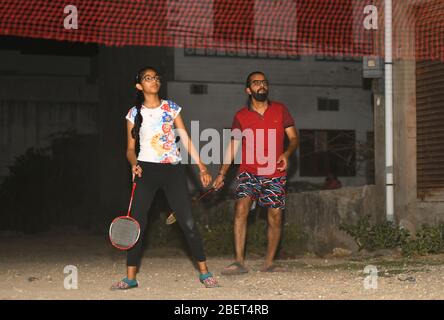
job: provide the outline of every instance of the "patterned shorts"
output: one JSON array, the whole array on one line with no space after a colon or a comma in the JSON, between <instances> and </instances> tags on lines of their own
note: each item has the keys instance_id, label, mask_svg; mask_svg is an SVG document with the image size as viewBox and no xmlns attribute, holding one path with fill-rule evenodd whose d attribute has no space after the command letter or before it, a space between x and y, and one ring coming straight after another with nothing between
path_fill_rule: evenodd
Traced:
<instances>
[{"instance_id":1,"label":"patterned shorts","mask_svg":"<svg viewBox=\"0 0 444 320\"><path fill-rule=\"evenodd\" d=\"M235 195L236 199L248 197L252 198L253 200L257 200L257 204L262 207L285 209L285 205L286 191L285 193L286 180L286 176L278 177L265 177L259 176L246 172L241 172L236 179L236 185Z\"/></svg>"}]
</instances>

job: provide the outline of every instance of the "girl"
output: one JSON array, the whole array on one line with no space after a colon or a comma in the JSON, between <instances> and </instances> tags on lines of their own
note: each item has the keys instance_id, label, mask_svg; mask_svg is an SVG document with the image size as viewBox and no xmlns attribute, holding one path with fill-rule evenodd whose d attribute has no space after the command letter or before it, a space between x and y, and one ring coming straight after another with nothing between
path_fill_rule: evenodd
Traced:
<instances>
[{"instance_id":1,"label":"girl","mask_svg":"<svg viewBox=\"0 0 444 320\"><path fill-rule=\"evenodd\" d=\"M153 67L145 67L139 71L136 77L136 88L139 92L136 106L130 109L126 117L127 121L127 158L131 166L133 175L137 181L137 187L134 197L132 210L134 218L139 222L141 229L140 238L136 245L127 252L127 277L116 283L110 288L114 290L124 290L138 287L136 275L142 254L142 242L147 220L146 214L150 206L157 189L162 188L175 215L184 233L192 254L197 261L200 282L207 288L211 288L219 286L212 274L208 272L202 239L191 214L191 204L183 165L178 163L182 160L176 143L173 125L178 129L180 138L186 150L196 162L200 170L200 181L204 187L208 186L212 179L194 147L185 128L183 121L180 115L181 107L171 101L160 99L158 93L161 85L160 77Z\"/></svg>"}]
</instances>

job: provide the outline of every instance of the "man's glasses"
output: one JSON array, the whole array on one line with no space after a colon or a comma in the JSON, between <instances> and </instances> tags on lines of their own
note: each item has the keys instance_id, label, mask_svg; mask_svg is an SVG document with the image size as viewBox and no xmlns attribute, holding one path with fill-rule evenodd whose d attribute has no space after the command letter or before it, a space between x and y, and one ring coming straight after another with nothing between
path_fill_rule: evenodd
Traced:
<instances>
[{"instance_id":1,"label":"man's glasses","mask_svg":"<svg viewBox=\"0 0 444 320\"><path fill-rule=\"evenodd\" d=\"M268 86L269 84L268 80L252 80L250 83L250 85L259 86L262 84L264 86Z\"/></svg>"},{"instance_id":2,"label":"man's glasses","mask_svg":"<svg viewBox=\"0 0 444 320\"><path fill-rule=\"evenodd\" d=\"M156 81L160 82L161 81L161 77L159 76L146 76L141 79L144 81L149 82Z\"/></svg>"}]
</instances>

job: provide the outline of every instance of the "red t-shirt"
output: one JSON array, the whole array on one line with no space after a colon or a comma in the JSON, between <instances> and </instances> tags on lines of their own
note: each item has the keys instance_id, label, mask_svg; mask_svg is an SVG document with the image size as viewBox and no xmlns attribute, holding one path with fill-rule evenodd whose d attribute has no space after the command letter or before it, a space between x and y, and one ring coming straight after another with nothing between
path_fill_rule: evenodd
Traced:
<instances>
[{"instance_id":1,"label":"red t-shirt","mask_svg":"<svg viewBox=\"0 0 444 320\"><path fill-rule=\"evenodd\" d=\"M245 107L238 111L234 117L232 126L232 130L239 129L242 133L242 137L236 135L234 139L242 139L242 159L239 171L267 177L278 177L286 175L286 171L281 172L277 170L278 165L277 162L278 157L284 152L284 147L285 129L295 125L294 120L285 105L274 101L269 103L268 107L263 116L252 109Z\"/></svg>"}]
</instances>

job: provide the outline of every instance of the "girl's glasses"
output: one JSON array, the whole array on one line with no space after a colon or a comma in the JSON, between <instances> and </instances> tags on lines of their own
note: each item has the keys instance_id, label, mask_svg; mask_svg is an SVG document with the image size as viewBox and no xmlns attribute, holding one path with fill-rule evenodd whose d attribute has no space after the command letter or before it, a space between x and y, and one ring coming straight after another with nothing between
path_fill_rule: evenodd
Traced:
<instances>
[{"instance_id":1,"label":"girl's glasses","mask_svg":"<svg viewBox=\"0 0 444 320\"><path fill-rule=\"evenodd\" d=\"M141 79L147 82L157 81L159 82L161 81L161 77L159 76L146 76Z\"/></svg>"}]
</instances>

